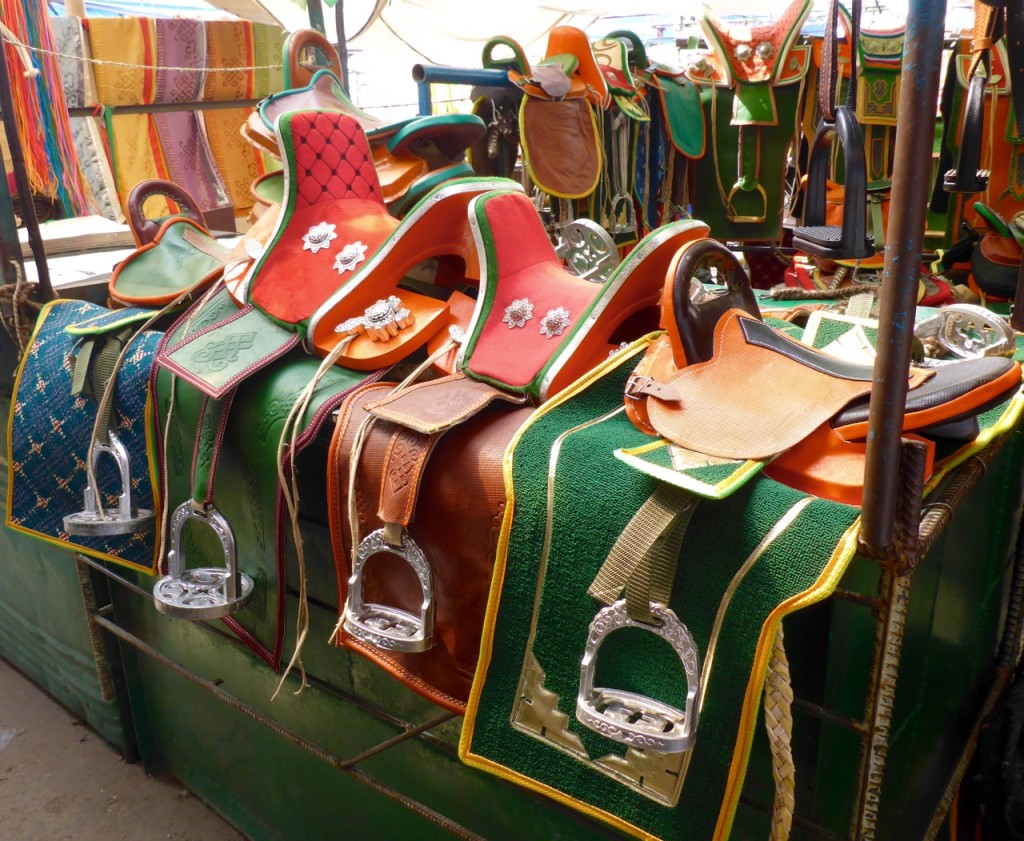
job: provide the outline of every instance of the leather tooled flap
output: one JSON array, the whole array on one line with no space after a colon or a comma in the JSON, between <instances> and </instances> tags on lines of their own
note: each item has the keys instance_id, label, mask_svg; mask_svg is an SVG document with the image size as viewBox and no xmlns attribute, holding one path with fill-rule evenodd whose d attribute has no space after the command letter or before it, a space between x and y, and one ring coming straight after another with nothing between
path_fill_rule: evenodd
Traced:
<instances>
[{"instance_id":1,"label":"leather tooled flap","mask_svg":"<svg viewBox=\"0 0 1024 841\"><path fill-rule=\"evenodd\" d=\"M245 379L294 347L300 341L297 334L272 322L250 305L228 317L202 330L170 348L157 358L158 363L214 399L219 399Z\"/></svg>"},{"instance_id":2,"label":"leather tooled flap","mask_svg":"<svg viewBox=\"0 0 1024 841\"><path fill-rule=\"evenodd\" d=\"M423 435L433 435L444 431L470 418L497 400L520 404L525 402L525 396L506 393L486 383L467 379L461 373L413 386L369 405L369 413L375 417L414 430Z\"/></svg>"}]
</instances>

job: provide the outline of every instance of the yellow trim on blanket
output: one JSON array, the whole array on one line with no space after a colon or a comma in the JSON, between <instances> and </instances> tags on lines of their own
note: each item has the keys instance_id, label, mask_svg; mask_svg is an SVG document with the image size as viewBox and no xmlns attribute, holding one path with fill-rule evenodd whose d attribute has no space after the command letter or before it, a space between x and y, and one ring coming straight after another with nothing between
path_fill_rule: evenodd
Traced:
<instances>
[{"instance_id":1,"label":"yellow trim on blanket","mask_svg":"<svg viewBox=\"0 0 1024 841\"><path fill-rule=\"evenodd\" d=\"M61 549L86 555L101 560L107 561L155 576L159 538L154 551L153 562L148 566L135 563L114 555L88 549L13 523L12 516L14 473L14 462L12 458L14 402L19 392L22 376L28 360L29 353L43 324L54 306L72 301L74 299L56 299L45 304L40 311L26 350L19 363L13 387L11 408L7 422L7 445L8 475L7 498L5 502L5 525L12 530ZM159 512L159 495L156 460L148 444L151 440L151 395L147 394L145 419L147 442L147 458L154 498L154 509Z\"/></svg>"},{"instance_id":2,"label":"yellow trim on blanket","mask_svg":"<svg viewBox=\"0 0 1024 841\"><path fill-rule=\"evenodd\" d=\"M1019 391L1013 397L1000 419L992 426L982 431L975 440L936 465L933 475L924 488L925 495L931 493L950 472L969 458L987 447L998 437L1010 431L1018 424L1024 411L1024 394Z\"/></svg>"},{"instance_id":3,"label":"yellow trim on blanket","mask_svg":"<svg viewBox=\"0 0 1024 841\"><path fill-rule=\"evenodd\" d=\"M762 627L744 699L730 771L714 836L715 841L729 838L745 775L759 714L764 684L775 638L783 617L832 595L856 552L861 522L859 517L847 530L839 542L822 574L813 586L781 603L769 614Z\"/></svg>"},{"instance_id":4,"label":"yellow trim on blanket","mask_svg":"<svg viewBox=\"0 0 1024 841\"><path fill-rule=\"evenodd\" d=\"M583 803L568 795L483 757L471 753L471 743L484 682L493 651L493 637L507 562L507 555L515 503L514 488L512 478L514 452L523 435L542 417L581 392L612 370L645 351L658 333L644 336L605 362L593 369L541 407L517 432L507 447L502 466L506 492L506 505L497 548L494 572L486 610L479 659L467 706L459 747L459 758L468 765L488 771L499 777L541 793L563 804L647 841L658 841L657 837L645 832L612 814Z\"/></svg>"}]
</instances>

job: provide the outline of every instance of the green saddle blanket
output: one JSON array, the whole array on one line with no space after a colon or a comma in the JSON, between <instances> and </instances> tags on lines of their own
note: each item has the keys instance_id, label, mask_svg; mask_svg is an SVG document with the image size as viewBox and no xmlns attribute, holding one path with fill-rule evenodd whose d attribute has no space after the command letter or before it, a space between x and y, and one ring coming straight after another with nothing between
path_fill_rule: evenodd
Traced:
<instances>
[{"instance_id":1,"label":"green saddle blanket","mask_svg":"<svg viewBox=\"0 0 1024 841\"><path fill-rule=\"evenodd\" d=\"M152 521L142 530L124 535L72 536L64 529L64 516L83 511L91 436L98 409L97 396L86 389L73 394L75 357L89 339L87 332L112 325L128 327L152 313L135 309L113 311L83 301L59 300L46 305L39 315L29 349L22 360L17 375L8 428L8 493L5 522L10 528L65 548L136 569L151 571L156 561L156 528ZM151 431L147 381L161 333L148 331L133 339L116 379L113 428L129 456L133 505L140 509L154 510L154 469L147 455ZM111 457L98 459L96 478L107 508L115 508L122 484ZM89 325L75 335L66 330L74 325Z\"/></svg>"},{"instance_id":2,"label":"green saddle blanket","mask_svg":"<svg viewBox=\"0 0 1024 841\"><path fill-rule=\"evenodd\" d=\"M728 837L745 773L771 650L783 616L829 595L855 552L858 509L807 496L761 476L753 477L723 500L700 501L686 533L669 605L691 634L700 654L699 722L691 751L663 754L625 746L583 726L575 716L583 656L591 622L601 606L587 591L628 522L657 488L657 480L616 458L615 450L639 448L655 440L635 429L622 410L624 384L645 346L642 341L613 358L540 410L513 441L505 460L507 503L478 668L459 752L468 763L538 791L636 836L669 839ZM599 651L597 682L681 707L687 685L685 668L675 651L653 633L626 627L607 636Z\"/></svg>"},{"instance_id":3,"label":"green saddle blanket","mask_svg":"<svg viewBox=\"0 0 1024 841\"><path fill-rule=\"evenodd\" d=\"M294 349L238 385L227 414L225 431L214 478L213 506L228 520L235 538L239 568L254 580L254 595L240 611L223 620L246 645L273 668L279 667L284 636L287 552L291 549L289 518L278 478L278 448L287 417L322 361ZM207 395L163 368L154 371L163 459L167 504L171 510L192 497L193 448ZM292 457L299 458L348 391L366 380L367 374L332 366L321 380L299 426L296 455L285 450L282 468L288 477ZM226 318L238 308L223 289L201 306L186 313L168 333L160 351ZM223 566L223 553L211 530L186 526L181 539L188 567ZM321 465L309 465L316 477L322 473Z\"/></svg>"}]
</instances>

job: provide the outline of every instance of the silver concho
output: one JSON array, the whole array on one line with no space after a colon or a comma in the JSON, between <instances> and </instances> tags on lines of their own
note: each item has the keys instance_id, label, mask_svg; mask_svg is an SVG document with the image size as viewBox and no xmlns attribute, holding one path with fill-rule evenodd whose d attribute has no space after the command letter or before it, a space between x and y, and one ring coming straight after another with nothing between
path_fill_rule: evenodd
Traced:
<instances>
[{"instance_id":1,"label":"silver concho","mask_svg":"<svg viewBox=\"0 0 1024 841\"><path fill-rule=\"evenodd\" d=\"M131 496L131 482L130 459L126 448L114 432L110 430L106 444L96 439L90 455L95 472L101 455L108 452L113 458L117 466L121 483L121 492L118 496L117 508L103 509L102 500L87 481L84 493L84 510L63 517L64 530L70 535L99 537L104 536L130 534L148 529L156 516L150 509L136 509Z\"/></svg>"},{"instance_id":2,"label":"silver concho","mask_svg":"<svg viewBox=\"0 0 1024 841\"><path fill-rule=\"evenodd\" d=\"M769 42L762 42L757 45L756 51L757 55L764 60L768 60L774 54L774 46Z\"/></svg>"},{"instance_id":3,"label":"silver concho","mask_svg":"<svg viewBox=\"0 0 1024 841\"><path fill-rule=\"evenodd\" d=\"M365 332L370 339L376 342L386 342L397 335L401 330L410 326L415 322L415 317L409 309L403 307L402 302L397 296L392 295L385 299L380 299L365 310L363 316L350 319L340 323L334 331L345 336Z\"/></svg>"},{"instance_id":4,"label":"silver concho","mask_svg":"<svg viewBox=\"0 0 1024 841\"><path fill-rule=\"evenodd\" d=\"M367 249L367 246L358 241L344 246L342 250L336 255L334 263L334 268L341 274L347 271L354 271L356 267L364 261Z\"/></svg>"},{"instance_id":5,"label":"silver concho","mask_svg":"<svg viewBox=\"0 0 1024 841\"><path fill-rule=\"evenodd\" d=\"M510 305L506 307L503 322L507 324L510 329L525 327L526 322L533 318L534 305L526 298L514 299Z\"/></svg>"},{"instance_id":6,"label":"silver concho","mask_svg":"<svg viewBox=\"0 0 1024 841\"><path fill-rule=\"evenodd\" d=\"M465 343L467 339L467 334L465 330L458 325L451 325L448 329L449 336L451 340L461 345Z\"/></svg>"},{"instance_id":7,"label":"silver concho","mask_svg":"<svg viewBox=\"0 0 1024 841\"><path fill-rule=\"evenodd\" d=\"M648 625L631 619L627 614L625 600L620 600L598 612L591 624L581 665L580 687L577 698L576 717L583 725L605 737L638 749L668 753L681 753L692 748L697 726L696 700L699 692L700 676L699 653L693 638L671 609L659 604L651 604L651 610L659 625ZM686 675L686 695L683 709L628 691L594 687L598 651L605 638L612 632L622 628L635 628L651 632L668 642L679 657Z\"/></svg>"},{"instance_id":8,"label":"silver concho","mask_svg":"<svg viewBox=\"0 0 1024 841\"><path fill-rule=\"evenodd\" d=\"M302 237L303 243L303 250L308 250L315 255L320 250L328 248L333 240L337 238L337 234L335 232L336 224L321 222L316 225L310 227L307 233Z\"/></svg>"},{"instance_id":9,"label":"silver concho","mask_svg":"<svg viewBox=\"0 0 1024 841\"><path fill-rule=\"evenodd\" d=\"M153 590L156 609L166 615L193 620L205 620L225 617L239 610L251 598L254 587L253 580L238 569L236 546L232 530L225 518L211 506L205 510L199 510L188 501L178 506L172 517L170 548L167 557L168 574L158 580ZM224 567L188 568L181 541L183 527L188 520L202 522L212 530L220 542L224 559Z\"/></svg>"},{"instance_id":10,"label":"silver concho","mask_svg":"<svg viewBox=\"0 0 1024 841\"><path fill-rule=\"evenodd\" d=\"M556 336L561 336L564 331L570 324L570 312L565 308L560 306L549 310L540 322L540 332L544 334L546 338L550 339Z\"/></svg>"},{"instance_id":11,"label":"silver concho","mask_svg":"<svg viewBox=\"0 0 1024 841\"><path fill-rule=\"evenodd\" d=\"M568 269L581 278L597 283L603 283L613 272L619 262L618 252L613 238L607 231L591 219L578 219L566 225L556 251L559 258L564 260Z\"/></svg>"},{"instance_id":12,"label":"silver concho","mask_svg":"<svg viewBox=\"0 0 1024 841\"><path fill-rule=\"evenodd\" d=\"M257 260L261 258L264 252L264 245L257 240L253 239L249 239L245 241L244 248L246 255L253 260ZM304 244L304 250L306 247Z\"/></svg>"},{"instance_id":13,"label":"silver concho","mask_svg":"<svg viewBox=\"0 0 1024 841\"><path fill-rule=\"evenodd\" d=\"M623 341L616 347L610 350L608 356L609 358L613 358L618 354L625 350L629 347L629 342Z\"/></svg>"},{"instance_id":14,"label":"silver concho","mask_svg":"<svg viewBox=\"0 0 1024 841\"><path fill-rule=\"evenodd\" d=\"M413 653L428 650L432 645L435 611L431 568L423 553L407 532L402 531L402 547L391 546L384 538L384 529L379 529L364 537L357 550L355 561L348 583L348 591L344 612L343 628L353 637L383 650ZM365 565L370 558L379 553L394 554L407 562L419 580L422 591L422 599L418 616L393 606L364 602L363 583Z\"/></svg>"},{"instance_id":15,"label":"silver concho","mask_svg":"<svg viewBox=\"0 0 1024 841\"><path fill-rule=\"evenodd\" d=\"M735 47L734 56L738 61L743 62L749 61L753 54L752 47L748 44L740 44Z\"/></svg>"}]
</instances>

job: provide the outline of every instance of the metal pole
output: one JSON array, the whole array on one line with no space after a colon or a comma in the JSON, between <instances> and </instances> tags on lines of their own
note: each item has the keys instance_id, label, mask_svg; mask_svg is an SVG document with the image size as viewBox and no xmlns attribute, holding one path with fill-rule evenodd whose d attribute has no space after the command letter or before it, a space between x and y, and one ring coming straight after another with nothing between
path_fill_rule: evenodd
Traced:
<instances>
[{"instance_id":1,"label":"metal pole","mask_svg":"<svg viewBox=\"0 0 1024 841\"><path fill-rule=\"evenodd\" d=\"M340 77L347 92L352 96L353 92L348 70L348 49L344 21L344 0L338 0L334 10L335 14L337 50L340 62Z\"/></svg>"},{"instance_id":2,"label":"metal pole","mask_svg":"<svg viewBox=\"0 0 1024 841\"><path fill-rule=\"evenodd\" d=\"M20 200L22 215L36 267L38 282L38 291L42 300L47 301L54 298L44 247L35 210L22 147L17 131L13 98L10 80L10 74L6 54L6 48L0 45L0 114L4 119L4 127L10 150L14 175Z\"/></svg>"},{"instance_id":3,"label":"metal pole","mask_svg":"<svg viewBox=\"0 0 1024 841\"><path fill-rule=\"evenodd\" d=\"M945 0L910 0L907 13L906 35L893 171L892 194L881 289L877 353L868 433L861 541L877 553L892 543L897 494L901 436L911 352L925 217L930 191L931 163L946 4Z\"/></svg>"}]
</instances>

